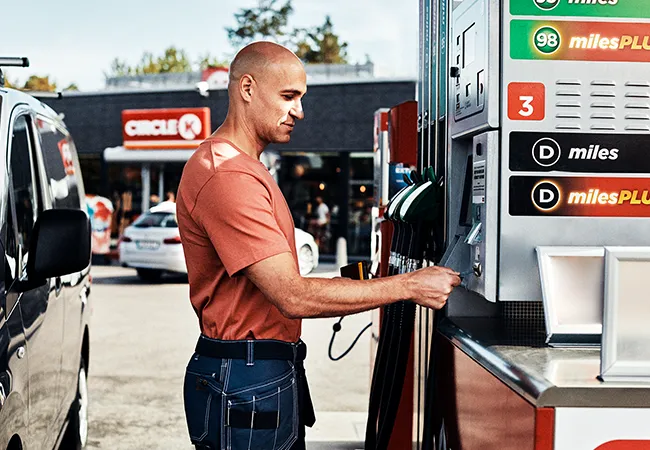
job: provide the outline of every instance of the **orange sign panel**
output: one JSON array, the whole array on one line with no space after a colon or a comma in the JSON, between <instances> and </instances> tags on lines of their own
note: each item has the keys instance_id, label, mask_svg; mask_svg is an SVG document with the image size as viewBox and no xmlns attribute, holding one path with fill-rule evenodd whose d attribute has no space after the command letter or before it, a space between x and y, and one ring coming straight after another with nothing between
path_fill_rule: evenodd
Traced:
<instances>
[{"instance_id":1,"label":"orange sign panel","mask_svg":"<svg viewBox=\"0 0 650 450\"><path fill-rule=\"evenodd\" d=\"M194 149L211 134L210 111L207 107L197 108L152 109L144 110L122 110L122 127L124 147L128 149Z\"/></svg>"},{"instance_id":2,"label":"orange sign panel","mask_svg":"<svg viewBox=\"0 0 650 450\"><path fill-rule=\"evenodd\" d=\"M508 85L508 119L515 120L540 121L545 118L545 86L541 83L525 83L513 82Z\"/></svg>"}]
</instances>

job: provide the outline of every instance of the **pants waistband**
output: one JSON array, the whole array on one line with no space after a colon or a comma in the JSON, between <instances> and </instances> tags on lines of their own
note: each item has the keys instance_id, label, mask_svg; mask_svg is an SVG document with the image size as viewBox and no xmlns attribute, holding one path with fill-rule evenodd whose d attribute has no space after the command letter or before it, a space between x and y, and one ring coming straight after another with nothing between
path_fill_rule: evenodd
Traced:
<instances>
[{"instance_id":1,"label":"pants waistband","mask_svg":"<svg viewBox=\"0 0 650 450\"><path fill-rule=\"evenodd\" d=\"M201 335L197 343L195 350L197 354L209 357L225 359L240 359L250 361L257 359L284 360L295 362L304 361L307 353L307 348L305 343L301 341L294 343L272 340L242 340L230 341L214 339Z\"/></svg>"}]
</instances>

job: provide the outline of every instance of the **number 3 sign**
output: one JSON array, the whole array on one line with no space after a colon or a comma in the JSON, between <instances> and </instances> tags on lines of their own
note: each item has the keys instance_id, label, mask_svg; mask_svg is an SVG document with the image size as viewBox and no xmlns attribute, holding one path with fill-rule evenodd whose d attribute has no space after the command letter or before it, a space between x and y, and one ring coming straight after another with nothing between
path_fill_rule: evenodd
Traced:
<instances>
[{"instance_id":1,"label":"number 3 sign","mask_svg":"<svg viewBox=\"0 0 650 450\"><path fill-rule=\"evenodd\" d=\"M540 121L545 118L545 86L541 83L527 83L513 82L508 85L508 117L512 120L521 120Z\"/></svg>"}]
</instances>

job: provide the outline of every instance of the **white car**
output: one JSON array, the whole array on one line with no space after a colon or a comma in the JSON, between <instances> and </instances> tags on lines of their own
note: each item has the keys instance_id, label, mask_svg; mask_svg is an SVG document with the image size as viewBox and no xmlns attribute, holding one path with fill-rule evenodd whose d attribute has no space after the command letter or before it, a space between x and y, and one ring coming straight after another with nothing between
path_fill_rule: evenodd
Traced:
<instances>
[{"instance_id":1,"label":"white car","mask_svg":"<svg viewBox=\"0 0 650 450\"><path fill-rule=\"evenodd\" d=\"M126 228L119 242L119 261L122 266L135 268L141 279L150 281L159 279L164 272L188 273L185 261L176 216L176 205L171 202L163 202L142 215L132 224ZM318 266L319 252L313 237L310 234L295 228L296 249L297 247L300 272L303 276L311 272Z\"/></svg>"}]
</instances>

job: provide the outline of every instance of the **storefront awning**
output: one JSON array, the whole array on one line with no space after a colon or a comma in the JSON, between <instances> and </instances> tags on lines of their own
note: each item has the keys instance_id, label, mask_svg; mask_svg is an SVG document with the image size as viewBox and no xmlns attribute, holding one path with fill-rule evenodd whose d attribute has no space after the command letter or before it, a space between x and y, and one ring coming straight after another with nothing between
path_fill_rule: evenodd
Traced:
<instances>
[{"instance_id":1,"label":"storefront awning","mask_svg":"<svg viewBox=\"0 0 650 450\"><path fill-rule=\"evenodd\" d=\"M154 163L177 162L186 162L194 152L194 150L180 149L148 150L126 149L122 146L106 148L103 152L103 157L106 162L121 163Z\"/></svg>"}]
</instances>

